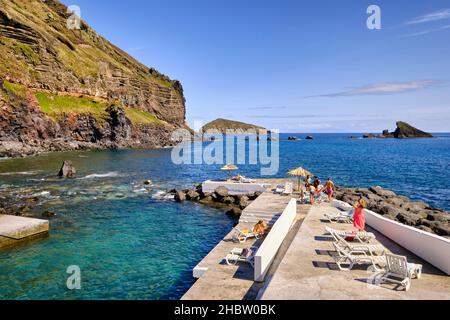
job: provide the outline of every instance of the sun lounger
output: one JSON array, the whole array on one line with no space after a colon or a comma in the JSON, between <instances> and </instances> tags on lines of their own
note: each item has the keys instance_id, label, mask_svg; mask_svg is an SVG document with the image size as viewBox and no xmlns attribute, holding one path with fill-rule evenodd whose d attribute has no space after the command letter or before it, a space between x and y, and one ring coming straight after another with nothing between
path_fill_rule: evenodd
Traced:
<instances>
[{"instance_id":1,"label":"sun lounger","mask_svg":"<svg viewBox=\"0 0 450 320\"><path fill-rule=\"evenodd\" d=\"M255 183L256 181L256 180L243 177L242 176L241 182L244 183Z\"/></svg>"},{"instance_id":2,"label":"sun lounger","mask_svg":"<svg viewBox=\"0 0 450 320\"><path fill-rule=\"evenodd\" d=\"M284 191L284 186L282 185L277 185L274 192L278 194L282 194Z\"/></svg>"},{"instance_id":3,"label":"sun lounger","mask_svg":"<svg viewBox=\"0 0 450 320\"><path fill-rule=\"evenodd\" d=\"M334 241L339 241L336 235L340 236L341 238L346 239L349 237L353 237L353 238L361 243L367 242L371 240L371 239L375 239L375 235L373 233L367 232L361 232L343 231L334 229L329 227L325 227L326 231L336 240Z\"/></svg>"},{"instance_id":4,"label":"sun lounger","mask_svg":"<svg viewBox=\"0 0 450 320\"><path fill-rule=\"evenodd\" d=\"M247 240L248 239L253 238L260 239L263 235L259 233L255 233L249 230L242 230L236 227L236 229L235 227L236 232L233 236L233 240L237 241L241 243L245 243Z\"/></svg>"},{"instance_id":5,"label":"sun lounger","mask_svg":"<svg viewBox=\"0 0 450 320\"><path fill-rule=\"evenodd\" d=\"M353 219L354 210L352 209L353 210L334 213L326 213L324 214L327 219L332 223L333 222L338 222L351 223Z\"/></svg>"},{"instance_id":6,"label":"sun lounger","mask_svg":"<svg viewBox=\"0 0 450 320\"><path fill-rule=\"evenodd\" d=\"M235 265L239 262L249 263L253 268L254 264L254 256L258 248L254 247L247 248L247 250L249 250L248 254L244 255L244 249L238 248L234 248L225 258L226 263L229 265Z\"/></svg>"},{"instance_id":7,"label":"sun lounger","mask_svg":"<svg viewBox=\"0 0 450 320\"><path fill-rule=\"evenodd\" d=\"M286 183L285 187L282 193L284 195L292 195L293 191L293 187L292 183Z\"/></svg>"},{"instance_id":8,"label":"sun lounger","mask_svg":"<svg viewBox=\"0 0 450 320\"><path fill-rule=\"evenodd\" d=\"M336 251L336 253L333 257L339 269L343 271L347 271L351 270L356 265L372 265L376 271L380 271L386 264L386 260L385 256L379 256L367 255L366 251L353 250L349 250L348 246L343 246L342 243L334 242L333 245Z\"/></svg>"},{"instance_id":9,"label":"sun lounger","mask_svg":"<svg viewBox=\"0 0 450 320\"><path fill-rule=\"evenodd\" d=\"M381 282L388 282L400 285L407 291L410 289L411 283L412 278L420 279L422 272L422 265L418 264L408 263L406 257L402 256L395 255L389 254L385 254L386 263L386 267L385 271L381 274L379 278Z\"/></svg>"},{"instance_id":10,"label":"sun lounger","mask_svg":"<svg viewBox=\"0 0 450 320\"><path fill-rule=\"evenodd\" d=\"M335 243L339 243L340 246L346 248L351 252L352 251L365 252L366 254L370 254L372 256L379 255L383 255L385 254L387 250L386 249L383 245L379 244L372 244L354 243L350 243L338 234L334 233L333 236L336 240Z\"/></svg>"}]
</instances>

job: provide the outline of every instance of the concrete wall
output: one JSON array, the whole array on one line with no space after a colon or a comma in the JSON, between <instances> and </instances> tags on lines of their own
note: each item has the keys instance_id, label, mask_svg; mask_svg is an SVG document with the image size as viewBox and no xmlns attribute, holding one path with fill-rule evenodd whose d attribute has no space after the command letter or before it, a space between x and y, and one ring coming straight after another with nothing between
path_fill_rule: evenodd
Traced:
<instances>
[{"instance_id":1,"label":"concrete wall","mask_svg":"<svg viewBox=\"0 0 450 320\"><path fill-rule=\"evenodd\" d=\"M262 244L255 255L254 274L254 280L258 282L264 281L267 272L281 245L293 224L297 213L297 208L296 199L291 199L290 201L279 218L273 226L271 230L264 240Z\"/></svg>"},{"instance_id":2,"label":"concrete wall","mask_svg":"<svg viewBox=\"0 0 450 320\"><path fill-rule=\"evenodd\" d=\"M367 225L373 228L403 247L407 249L450 276L450 240L400 223L386 218L376 213L369 210L365 210L365 218ZM343 210L348 210L353 207L342 201L335 200L332 205Z\"/></svg>"},{"instance_id":3,"label":"concrete wall","mask_svg":"<svg viewBox=\"0 0 450 320\"><path fill-rule=\"evenodd\" d=\"M203 192L207 193L211 193L215 191L215 189L222 186L229 190L229 194L233 195L248 194L256 192L263 192L272 185L268 184L256 183L237 183L226 181L213 181L210 180L203 182L202 187Z\"/></svg>"}]
</instances>

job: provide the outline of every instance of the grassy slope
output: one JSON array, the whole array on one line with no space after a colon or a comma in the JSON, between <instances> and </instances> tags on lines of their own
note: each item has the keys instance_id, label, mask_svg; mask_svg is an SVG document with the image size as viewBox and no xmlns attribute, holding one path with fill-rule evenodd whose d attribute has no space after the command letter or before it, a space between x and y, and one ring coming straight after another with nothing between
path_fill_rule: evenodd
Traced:
<instances>
[{"instance_id":1,"label":"grassy slope","mask_svg":"<svg viewBox=\"0 0 450 320\"><path fill-rule=\"evenodd\" d=\"M217 119L207 124L203 127L203 131L209 130L211 129L224 130L228 129L239 130L254 130L265 129L265 128L258 126L241 122L237 121L230 120L224 119Z\"/></svg>"}]
</instances>

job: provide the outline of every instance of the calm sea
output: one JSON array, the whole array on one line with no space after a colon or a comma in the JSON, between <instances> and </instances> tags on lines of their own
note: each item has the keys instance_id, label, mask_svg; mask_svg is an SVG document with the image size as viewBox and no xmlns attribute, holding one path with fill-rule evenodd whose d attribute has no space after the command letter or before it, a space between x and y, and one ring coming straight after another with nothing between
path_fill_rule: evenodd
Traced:
<instances>
[{"instance_id":1,"label":"calm sea","mask_svg":"<svg viewBox=\"0 0 450 320\"><path fill-rule=\"evenodd\" d=\"M171 149L158 150L134 150L75 152L49 154L31 158L0 160L0 196L13 196L25 204L30 201L39 203L38 213L48 209L58 214L51 221L50 237L22 246L0 251L0 299L179 299L192 283L191 270L233 226L234 221L218 210L191 203L176 204L164 192L171 188L188 187L210 178L225 178L231 174L220 171L221 165L174 165L171 160ZM450 210L450 134L438 134L436 139L396 140L392 139L358 140L347 139L351 134L315 134L315 140L285 141L289 134L282 134L280 144L280 169L274 177L285 177L289 169L302 166L324 179L331 177L339 185L364 187L378 185L418 200L423 200L434 206ZM63 161L71 159L78 170L78 178L73 180L59 180L54 177ZM69 291L66 286L67 266L78 265L81 271L81 290ZM240 165L239 173L254 178L260 177L260 167L256 165ZM150 178L154 183L146 189L142 182ZM307 134L294 134L303 138Z\"/></svg>"}]
</instances>

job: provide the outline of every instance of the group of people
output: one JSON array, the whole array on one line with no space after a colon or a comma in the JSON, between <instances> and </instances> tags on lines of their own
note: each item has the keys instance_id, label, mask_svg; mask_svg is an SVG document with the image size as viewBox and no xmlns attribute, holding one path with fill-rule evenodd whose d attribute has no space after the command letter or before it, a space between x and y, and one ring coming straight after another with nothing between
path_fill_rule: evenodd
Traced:
<instances>
[{"instance_id":1,"label":"group of people","mask_svg":"<svg viewBox=\"0 0 450 320\"><path fill-rule=\"evenodd\" d=\"M320 197L323 191L326 193L328 202L332 201L335 188L334 182L329 177L323 186L319 178L315 175L311 180L311 176L307 176L304 185L306 192L309 196L310 202L313 206L315 203L315 196ZM365 199L360 199L354 203L353 208L354 206L353 223L355 228L359 231L364 231L365 227L365 223L364 210L367 206ZM302 203L304 200L304 190L300 190L301 199Z\"/></svg>"},{"instance_id":2,"label":"group of people","mask_svg":"<svg viewBox=\"0 0 450 320\"><path fill-rule=\"evenodd\" d=\"M315 196L320 197L323 192L326 192L328 202L332 202L335 186L331 178L328 178L325 184L323 186L320 180L316 175L311 180L311 176L307 176L304 182L304 186L305 190L301 187L300 193L301 201L304 202L304 191L306 190L307 195L309 195L310 202L313 206L315 203Z\"/></svg>"}]
</instances>

